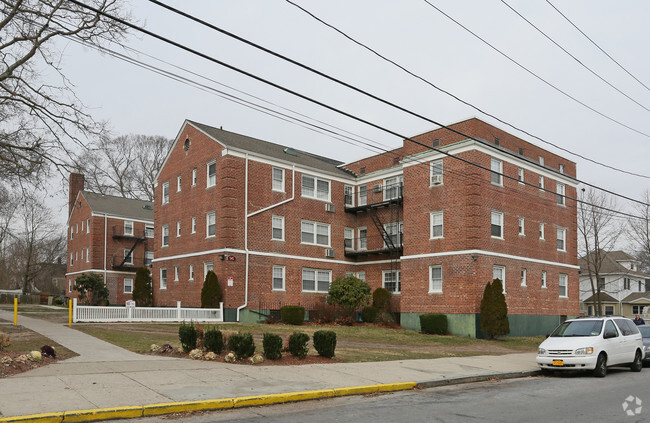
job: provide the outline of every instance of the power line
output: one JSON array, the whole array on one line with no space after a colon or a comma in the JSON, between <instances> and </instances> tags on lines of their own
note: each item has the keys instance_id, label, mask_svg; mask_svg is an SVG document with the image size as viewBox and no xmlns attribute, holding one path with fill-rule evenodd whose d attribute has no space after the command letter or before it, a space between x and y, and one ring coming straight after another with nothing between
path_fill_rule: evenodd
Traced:
<instances>
[{"instance_id":1,"label":"power line","mask_svg":"<svg viewBox=\"0 0 650 423\"><path fill-rule=\"evenodd\" d=\"M606 119L639 134L650 138L650 134L645 133L617 120L590 106L559 88L535 73L487 41L455 19L431 3L427 0L423 1L472 35L510 61L520 68L548 86L570 99Z\"/></svg>"},{"instance_id":2,"label":"power line","mask_svg":"<svg viewBox=\"0 0 650 423\"><path fill-rule=\"evenodd\" d=\"M348 34L317 16L308 10L290 0L285 1L294 6L319 22L335 31L356 44L371 52L383 60L388 62L410 75L418 79L437 90L472 108L482 114L488 116L509 127L556 148L567 153L598 165L623 173L643 178L650 179L650 176L637 173L614 167L587 157L578 153L573 152L567 149L533 134L510 123L484 110L446 90L436 85L427 79L413 72L389 58L388 58L369 46L355 39Z\"/></svg>"},{"instance_id":3,"label":"power line","mask_svg":"<svg viewBox=\"0 0 650 423\"><path fill-rule=\"evenodd\" d=\"M541 188L533 184L519 180L515 177L496 172L491 169L443 150L435 148L420 142L380 125L339 109L261 77L239 68L165 37L140 27L132 23L75 0L69 0L70 2L99 14L152 37L186 51L241 74L312 103L342 115L413 143L419 145L480 169L493 173L498 173L504 178L548 192L554 194L558 194L545 188ZM480 143L484 143L484 141L463 133L453 128L438 124L445 129ZM620 212L593 205L591 205L599 208L631 217L637 218L639 217L624 212ZM563 198L578 202L582 202L581 200L564 195ZM631 199L633 201L646 205L640 201ZM361 90L355 87L352 87L354 89Z\"/></svg>"},{"instance_id":4,"label":"power line","mask_svg":"<svg viewBox=\"0 0 650 423\"><path fill-rule=\"evenodd\" d=\"M546 38L559 48L583 67L592 74L609 86L633 102L647 111L650 111L647 107L640 103L630 96L619 89L585 64L575 56L548 35L504 0L501 0L501 2Z\"/></svg>"},{"instance_id":5,"label":"power line","mask_svg":"<svg viewBox=\"0 0 650 423\"><path fill-rule=\"evenodd\" d=\"M563 13L554 5L548 0L545 1L579 32L597 48L631 77L635 80L645 88L650 91L650 88L635 76L632 73L616 60L602 48L573 22Z\"/></svg>"}]
</instances>

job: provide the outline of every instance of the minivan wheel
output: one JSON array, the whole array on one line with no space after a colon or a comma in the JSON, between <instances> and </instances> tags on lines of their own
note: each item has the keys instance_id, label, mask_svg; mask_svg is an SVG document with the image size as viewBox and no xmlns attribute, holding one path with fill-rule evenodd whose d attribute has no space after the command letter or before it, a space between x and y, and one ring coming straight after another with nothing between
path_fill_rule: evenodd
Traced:
<instances>
[{"instance_id":1,"label":"minivan wheel","mask_svg":"<svg viewBox=\"0 0 650 423\"><path fill-rule=\"evenodd\" d=\"M606 358L605 354L601 353L598 357L595 369L593 371L594 376L597 377L605 377L607 373Z\"/></svg>"},{"instance_id":2,"label":"minivan wheel","mask_svg":"<svg viewBox=\"0 0 650 423\"><path fill-rule=\"evenodd\" d=\"M635 372L639 372L643 369L643 364L641 356L641 352L637 349L635 356L634 362L631 365L631 371Z\"/></svg>"}]
</instances>

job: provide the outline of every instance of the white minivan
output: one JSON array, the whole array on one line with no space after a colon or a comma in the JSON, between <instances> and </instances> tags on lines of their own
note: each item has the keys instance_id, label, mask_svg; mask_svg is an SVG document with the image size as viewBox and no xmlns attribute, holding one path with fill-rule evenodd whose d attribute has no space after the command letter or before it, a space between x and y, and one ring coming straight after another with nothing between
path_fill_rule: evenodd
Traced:
<instances>
[{"instance_id":1,"label":"white minivan","mask_svg":"<svg viewBox=\"0 0 650 423\"><path fill-rule=\"evenodd\" d=\"M604 317L590 317L567 320L556 328L547 339L540 344L536 360L543 373L550 373L555 370L591 370L597 378L606 376L608 366L625 366L629 365L632 371L639 372L643 369L644 349L642 336L633 321L624 317L610 316Z\"/></svg>"}]
</instances>

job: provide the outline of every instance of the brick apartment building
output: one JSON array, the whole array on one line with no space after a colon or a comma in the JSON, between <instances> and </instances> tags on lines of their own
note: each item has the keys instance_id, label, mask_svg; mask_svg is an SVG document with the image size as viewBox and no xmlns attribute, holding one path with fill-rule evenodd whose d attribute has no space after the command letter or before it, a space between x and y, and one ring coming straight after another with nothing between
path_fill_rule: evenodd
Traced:
<instances>
[{"instance_id":1,"label":"brick apartment building","mask_svg":"<svg viewBox=\"0 0 650 423\"><path fill-rule=\"evenodd\" d=\"M158 176L155 197L154 303L158 305L174 305L177 300L192 306L200 306L200 291L207 270L214 269L224 290L225 320L255 321L274 304L311 304L324 302L330 281L351 273L367 281L373 289L382 286L393 292L393 309L400 312L401 326L419 330L419 314L432 312L447 313L451 333L466 336L480 336L478 312L485 284L498 276L504 282L512 335L547 334L562 318L579 314L576 213L576 164L474 118L449 126L467 136L441 128L414 137L422 146L406 140L401 148L347 164L316 155L185 120Z\"/></svg>"},{"instance_id":2,"label":"brick apartment building","mask_svg":"<svg viewBox=\"0 0 650 423\"><path fill-rule=\"evenodd\" d=\"M127 300L131 299L136 269L142 266L151 266L153 258L153 203L146 201L130 199L84 191L84 175L72 172L69 183L69 212L67 242L68 265L66 275L67 283L66 294L75 298L77 293L73 290L75 278L85 273L95 273L101 275L109 291L109 303L114 304L123 304Z\"/></svg>"}]
</instances>

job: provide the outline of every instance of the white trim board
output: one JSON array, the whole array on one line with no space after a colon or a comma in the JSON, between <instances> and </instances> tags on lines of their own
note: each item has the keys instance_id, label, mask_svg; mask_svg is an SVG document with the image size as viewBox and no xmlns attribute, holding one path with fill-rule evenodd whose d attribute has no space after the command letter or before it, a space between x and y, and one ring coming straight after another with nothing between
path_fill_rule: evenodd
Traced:
<instances>
[{"instance_id":1,"label":"white trim board","mask_svg":"<svg viewBox=\"0 0 650 423\"><path fill-rule=\"evenodd\" d=\"M122 274L135 275L136 273L137 272L119 271L108 270L98 269L86 269L88 270L77 271L64 274L67 278L70 275L80 274L87 273L98 273L117 274Z\"/></svg>"},{"instance_id":2,"label":"white trim board","mask_svg":"<svg viewBox=\"0 0 650 423\"><path fill-rule=\"evenodd\" d=\"M459 251L453 251L438 253L418 254L420 255L401 256L400 259L405 260L427 258L431 258L460 255L469 255L474 254L491 256L524 261L542 264L565 267L573 269L580 269L580 266L557 262L535 259L521 256L517 256L493 252L481 250L463 250Z\"/></svg>"}]
</instances>

